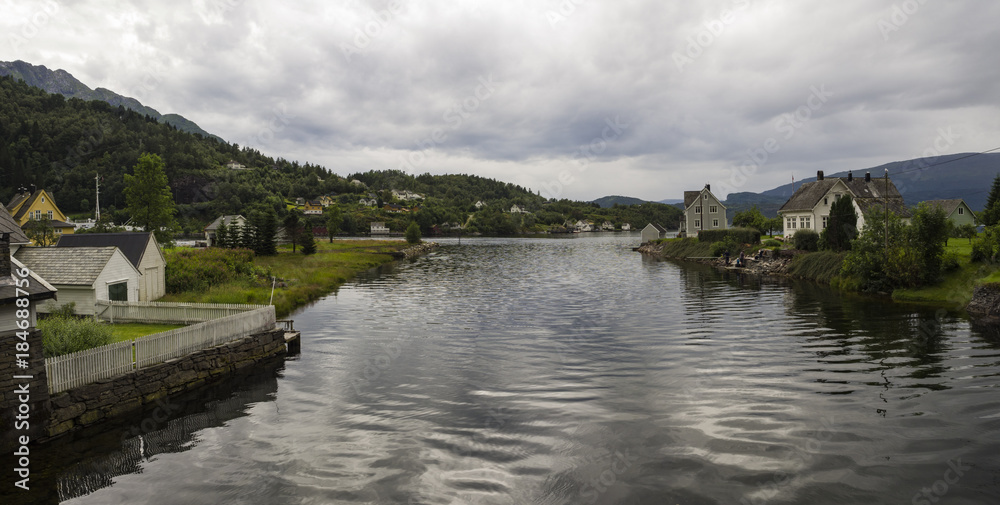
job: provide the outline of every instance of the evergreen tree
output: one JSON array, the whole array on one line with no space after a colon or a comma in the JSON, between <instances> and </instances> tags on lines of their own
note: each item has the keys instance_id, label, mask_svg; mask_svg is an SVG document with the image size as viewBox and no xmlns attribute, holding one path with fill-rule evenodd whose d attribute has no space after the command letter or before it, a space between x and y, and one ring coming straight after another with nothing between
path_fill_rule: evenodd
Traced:
<instances>
[{"instance_id":1,"label":"evergreen tree","mask_svg":"<svg viewBox=\"0 0 1000 505\"><path fill-rule=\"evenodd\" d=\"M419 226L416 221L411 221L407 228L405 232L405 237L407 242L411 244L418 244L421 240L421 235Z\"/></svg>"},{"instance_id":2,"label":"evergreen tree","mask_svg":"<svg viewBox=\"0 0 1000 505\"><path fill-rule=\"evenodd\" d=\"M851 197L845 195L835 201L831 206L826 228L821 232L821 242L825 248L835 251L845 251L851 249L851 242L857 235L857 215Z\"/></svg>"},{"instance_id":3,"label":"evergreen tree","mask_svg":"<svg viewBox=\"0 0 1000 505\"><path fill-rule=\"evenodd\" d=\"M304 232L301 235L300 240L303 254L308 255L315 254L317 247L314 235L307 219Z\"/></svg>"},{"instance_id":4,"label":"evergreen tree","mask_svg":"<svg viewBox=\"0 0 1000 505\"><path fill-rule=\"evenodd\" d=\"M330 244L334 236L339 233L342 220L342 216L339 207L334 205L327 208L326 213L326 226Z\"/></svg>"},{"instance_id":5,"label":"evergreen tree","mask_svg":"<svg viewBox=\"0 0 1000 505\"><path fill-rule=\"evenodd\" d=\"M220 223L219 227L217 228L216 235L215 246L221 248L230 248L230 236L229 228L226 224L224 217Z\"/></svg>"},{"instance_id":6,"label":"evergreen tree","mask_svg":"<svg viewBox=\"0 0 1000 505\"><path fill-rule=\"evenodd\" d=\"M296 252L296 246L299 242L302 234L302 224L301 211L294 209L285 217L283 224L286 236L292 245L293 253Z\"/></svg>"},{"instance_id":7,"label":"evergreen tree","mask_svg":"<svg viewBox=\"0 0 1000 505\"><path fill-rule=\"evenodd\" d=\"M164 245L172 242L172 231L175 226L174 216L176 209L164 168L164 162L158 155L146 153L140 156L134 168L134 175L124 174L126 207L134 224L142 227L144 231L153 232L159 242Z\"/></svg>"},{"instance_id":8,"label":"evergreen tree","mask_svg":"<svg viewBox=\"0 0 1000 505\"><path fill-rule=\"evenodd\" d=\"M997 204L1000 202L1000 174L998 174L994 179L984 210L981 214L981 219L982 223L988 226L992 226L1000 222L1000 205Z\"/></svg>"},{"instance_id":9,"label":"evergreen tree","mask_svg":"<svg viewBox=\"0 0 1000 505\"><path fill-rule=\"evenodd\" d=\"M273 210L269 208L265 211L261 212L252 213L255 241L254 253L263 256L271 256L277 254L276 243L277 218Z\"/></svg>"}]
</instances>

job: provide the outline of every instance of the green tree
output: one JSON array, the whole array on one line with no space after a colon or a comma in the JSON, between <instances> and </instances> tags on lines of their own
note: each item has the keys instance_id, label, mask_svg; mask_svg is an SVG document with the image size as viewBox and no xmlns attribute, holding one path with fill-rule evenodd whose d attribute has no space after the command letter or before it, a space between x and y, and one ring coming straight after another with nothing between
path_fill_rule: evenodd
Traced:
<instances>
[{"instance_id":1,"label":"green tree","mask_svg":"<svg viewBox=\"0 0 1000 505\"><path fill-rule=\"evenodd\" d=\"M251 225L254 229L253 234L255 238L253 249L256 255L265 256L272 256L277 254L276 241L277 219L273 209L268 208L263 211L256 211L251 214Z\"/></svg>"},{"instance_id":2,"label":"green tree","mask_svg":"<svg viewBox=\"0 0 1000 505\"><path fill-rule=\"evenodd\" d=\"M942 268L942 259L949 234L949 221L943 209L937 206L931 206L921 202L914 213L911 226L909 227L911 246L919 254L922 274L921 279L926 285L936 281L940 275Z\"/></svg>"},{"instance_id":3,"label":"green tree","mask_svg":"<svg viewBox=\"0 0 1000 505\"><path fill-rule=\"evenodd\" d=\"M43 247L54 245L57 241L54 226L53 228L51 221L47 216L40 219L35 219L29 220L24 230L27 236L35 245Z\"/></svg>"},{"instance_id":4,"label":"green tree","mask_svg":"<svg viewBox=\"0 0 1000 505\"><path fill-rule=\"evenodd\" d=\"M977 233L975 225L968 223L953 228L952 232L952 236L958 238L967 238L972 245L972 239L976 237Z\"/></svg>"},{"instance_id":5,"label":"green tree","mask_svg":"<svg viewBox=\"0 0 1000 505\"><path fill-rule=\"evenodd\" d=\"M340 231L340 227L342 223L342 214L339 206L334 205L327 207L326 214L326 219L325 221L329 242L332 243L333 237Z\"/></svg>"},{"instance_id":6,"label":"green tree","mask_svg":"<svg viewBox=\"0 0 1000 505\"><path fill-rule=\"evenodd\" d=\"M317 245L311 227L307 222L304 232L300 236L300 241L303 254L308 255L316 253Z\"/></svg>"},{"instance_id":7,"label":"green tree","mask_svg":"<svg viewBox=\"0 0 1000 505\"><path fill-rule=\"evenodd\" d=\"M411 221L406 229L405 234L406 241L411 244L415 244L420 243L421 237L420 228L416 221Z\"/></svg>"},{"instance_id":8,"label":"green tree","mask_svg":"<svg viewBox=\"0 0 1000 505\"><path fill-rule=\"evenodd\" d=\"M983 212L980 213L979 217L983 224L987 226L992 226L1000 222L1000 194L1000 172L995 177L984 208Z\"/></svg>"},{"instance_id":9,"label":"green tree","mask_svg":"<svg viewBox=\"0 0 1000 505\"><path fill-rule=\"evenodd\" d=\"M302 214L300 210L296 209L292 209L284 219L283 224L286 236L292 245L293 253L296 252L296 247L300 240L303 232Z\"/></svg>"},{"instance_id":10,"label":"green tree","mask_svg":"<svg viewBox=\"0 0 1000 505\"><path fill-rule=\"evenodd\" d=\"M782 217L778 216L773 218L768 219L767 224L768 235L773 237L774 231L779 230L783 230L784 223Z\"/></svg>"},{"instance_id":11,"label":"green tree","mask_svg":"<svg viewBox=\"0 0 1000 505\"><path fill-rule=\"evenodd\" d=\"M222 248L230 248L230 233L229 226L226 224L225 219L222 219L216 231L215 237L215 241L214 246Z\"/></svg>"},{"instance_id":12,"label":"green tree","mask_svg":"<svg viewBox=\"0 0 1000 505\"><path fill-rule=\"evenodd\" d=\"M851 197L845 195L834 202L831 206L826 228L821 233L820 241L826 249L837 251L845 251L851 249L851 242L857 235L857 215Z\"/></svg>"},{"instance_id":13,"label":"green tree","mask_svg":"<svg viewBox=\"0 0 1000 505\"><path fill-rule=\"evenodd\" d=\"M176 209L164 170L165 166L163 161L158 155L146 153L140 156L138 162L134 167L134 175L124 174L126 206L134 224L143 228L143 230L153 232L159 242L164 245L172 242L172 231L175 225L174 216Z\"/></svg>"},{"instance_id":14,"label":"green tree","mask_svg":"<svg viewBox=\"0 0 1000 505\"><path fill-rule=\"evenodd\" d=\"M741 228L755 228L763 234L769 231L769 226L768 219L764 216L755 204L749 209L738 212L734 215L733 222L733 227Z\"/></svg>"},{"instance_id":15,"label":"green tree","mask_svg":"<svg viewBox=\"0 0 1000 505\"><path fill-rule=\"evenodd\" d=\"M862 291L871 292L890 292L897 287L912 286L916 285L922 277L919 257L910 245L907 228L898 215L890 212L887 219L883 210L875 206L867 215L863 231L853 243L850 251L844 261L843 274L853 279ZM886 245L886 237L888 233L888 249Z\"/></svg>"}]
</instances>

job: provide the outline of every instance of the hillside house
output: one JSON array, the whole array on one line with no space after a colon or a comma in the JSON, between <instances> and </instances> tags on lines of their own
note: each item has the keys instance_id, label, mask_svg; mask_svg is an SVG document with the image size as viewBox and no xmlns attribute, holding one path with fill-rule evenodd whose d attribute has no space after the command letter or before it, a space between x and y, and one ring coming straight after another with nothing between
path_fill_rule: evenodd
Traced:
<instances>
[{"instance_id":1,"label":"hillside house","mask_svg":"<svg viewBox=\"0 0 1000 505\"><path fill-rule=\"evenodd\" d=\"M241 215L225 215L218 218L204 228L206 242L208 247L212 247L215 242L216 234L220 226L224 223L226 227L231 233L234 228L238 228L241 230L247 223L246 218Z\"/></svg>"},{"instance_id":2,"label":"hillside house","mask_svg":"<svg viewBox=\"0 0 1000 505\"><path fill-rule=\"evenodd\" d=\"M6 206L7 210L22 229L26 231L30 226L32 221L42 220L47 218L54 230L56 238L64 234L72 234L76 227L58 207L50 194L45 189L37 189L33 184L29 188L21 187L10 202Z\"/></svg>"},{"instance_id":3,"label":"hillside house","mask_svg":"<svg viewBox=\"0 0 1000 505\"><path fill-rule=\"evenodd\" d=\"M630 223L623 223L621 227L621 230L624 231L631 231L631 227Z\"/></svg>"},{"instance_id":4,"label":"hillside house","mask_svg":"<svg viewBox=\"0 0 1000 505\"><path fill-rule=\"evenodd\" d=\"M384 222L371 222L370 227L370 235L385 235L390 233L389 229Z\"/></svg>"},{"instance_id":5,"label":"hillside house","mask_svg":"<svg viewBox=\"0 0 1000 505\"><path fill-rule=\"evenodd\" d=\"M139 272L117 247L22 247L13 257L43 278L58 291L59 304L50 299L37 306L40 313L51 313L60 304L75 303L76 313L82 315L94 315L96 301L101 300L138 301L139 289Z\"/></svg>"},{"instance_id":6,"label":"hillside house","mask_svg":"<svg viewBox=\"0 0 1000 505\"><path fill-rule=\"evenodd\" d=\"M373 198L369 199L363 197L359 199L359 205L367 206L369 207L373 207L377 206L378 202L378 200Z\"/></svg>"},{"instance_id":7,"label":"hillside house","mask_svg":"<svg viewBox=\"0 0 1000 505\"><path fill-rule=\"evenodd\" d=\"M831 206L836 200L844 196L851 196L858 217L857 228L859 233L863 229L866 218L873 209L882 209L887 205L889 210L907 221L911 215L901 195L891 180L880 178L872 178L870 173L866 173L865 178L857 178L849 171L847 177L824 177L823 171L817 171L817 181L803 183L783 206L777 212L784 222L784 232L786 239L794 236L798 230L809 229L819 232L826 228Z\"/></svg>"},{"instance_id":8,"label":"hillside house","mask_svg":"<svg viewBox=\"0 0 1000 505\"><path fill-rule=\"evenodd\" d=\"M481 209L487 205L483 202L484 201L478 200L474 205L478 211L478 209Z\"/></svg>"},{"instance_id":9,"label":"hillside house","mask_svg":"<svg viewBox=\"0 0 1000 505\"><path fill-rule=\"evenodd\" d=\"M614 224L609 221L604 221L601 226L602 231L614 231L615 229Z\"/></svg>"},{"instance_id":10,"label":"hillside house","mask_svg":"<svg viewBox=\"0 0 1000 505\"><path fill-rule=\"evenodd\" d=\"M391 194L397 199L401 201L409 201L420 200L424 198L422 195L406 190L401 191L393 189Z\"/></svg>"},{"instance_id":11,"label":"hillside house","mask_svg":"<svg viewBox=\"0 0 1000 505\"><path fill-rule=\"evenodd\" d=\"M931 206L939 208L943 210L947 218L955 226L959 226L968 224L975 225L976 216L969 206L965 203L963 199L948 199L946 200L930 200L923 202Z\"/></svg>"},{"instance_id":12,"label":"hillside house","mask_svg":"<svg viewBox=\"0 0 1000 505\"><path fill-rule=\"evenodd\" d=\"M16 272L25 268L23 264L11 257L11 249L10 244L12 233L3 231L0 235L0 335L26 330L17 325L19 321L28 320L28 331L36 327L37 317L36 307L39 303L56 297L57 290L34 271L30 269L27 285L19 288L14 282L21 280L20 276L14 276ZM17 300L26 298L29 302L27 306L28 313L26 318L22 311L26 308L17 305Z\"/></svg>"},{"instance_id":13,"label":"hillside house","mask_svg":"<svg viewBox=\"0 0 1000 505\"><path fill-rule=\"evenodd\" d=\"M234 160L230 160L226 165L226 169L227 168L231 170L246 170L247 168L246 166L239 163Z\"/></svg>"},{"instance_id":14,"label":"hillside house","mask_svg":"<svg viewBox=\"0 0 1000 505\"><path fill-rule=\"evenodd\" d=\"M711 192L710 185L706 184L701 191L684 191L684 212L679 231L682 236L695 237L701 230L723 229L727 228L727 209L715 195Z\"/></svg>"},{"instance_id":15,"label":"hillside house","mask_svg":"<svg viewBox=\"0 0 1000 505\"><path fill-rule=\"evenodd\" d=\"M656 223L650 223L641 230L641 240L643 243L658 239L665 238L668 232L664 227Z\"/></svg>"},{"instance_id":16,"label":"hillside house","mask_svg":"<svg viewBox=\"0 0 1000 505\"><path fill-rule=\"evenodd\" d=\"M138 301L153 301L165 295L165 275L166 261L153 233L149 232L142 233L91 233L68 235L63 236L56 245L57 248L75 247L100 247L113 246L118 248L139 273Z\"/></svg>"},{"instance_id":17,"label":"hillside house","mask_svg":"<svg viewBox=\"0 0 1000 505\"><path fill-rule=\"evenodd\" d=\"M323 215L323 207L322 203L318 200L312 200L305 202L304 206L303 215Z\"/></svg>"},{"instance_id":18,"label":"hillside house","mask_svg":"<svg viewBox=\"0 0 1000 505\"><path fill-rule=\"evenodd\" d=\"M317 199L324 208L334 204L335 203L334 198L336 196L335 192L330 194L321 196Z\"/></svg>"}]
</instances>

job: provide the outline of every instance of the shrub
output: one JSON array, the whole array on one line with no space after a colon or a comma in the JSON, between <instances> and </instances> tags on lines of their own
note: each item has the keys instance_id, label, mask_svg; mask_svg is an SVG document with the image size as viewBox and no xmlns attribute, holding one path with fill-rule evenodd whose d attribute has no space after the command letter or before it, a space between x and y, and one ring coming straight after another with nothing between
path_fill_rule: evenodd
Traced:
<instances>
[{"instance_id":1,"label":"shrub","mask_svg":"<svg viewBox=\"0 0 1000 505\"><path fill-rule=\"evenodd\" d=\"M254 265L253 260L254 256L252 251L244 249L207 248L199 250L195 249L183 249L168 255L165 273L167 293L178 293L186 291L203 291L214 285L226 283L241 278L254 282L259 278L268 276L267 271Z\"/></svg>"},{"instance_id":2,"label":"shrub","mask_svg":"<svg viewBox=\"0 0 1000 505\"><path fill-rule=\"evenodd\" d=\"M782 246L782 242L772 239L768 239L763 242L763 246L770 248L776 247L780 248Z\"/></svg>"},{"instance_id":3,"label":"shrub","mask_svg":"<svg viewBox=\"0 0 1000 505\"><path fill-rule=\"evenodd\" d=\"M420 228L416 221L412 221L407 228L405 232L405 238L407 242L411 244L415 244L420 243L421 239Z\"/></svg>"},{"instance_id":4,"label":"shrub","mask_svg":"<svg viewBox=\"0 0 1000 505\"><path fill-rule=\"evenodd\" d=\"M804 229L796 232L793 237L794 248L807 251L818 251L819 238L819 234L812 230L808 229Z\"/></svg>"},{"instance_id":5,"label":"shrub","mask_svg":"<svg viewBox=\"0 0 1000 505\"><path fill-rule=\"evenodd\" d=\"M960 258L958 253L954 251L948 251L943 254L941 261L941 267L942 271L950 271L957 270L960 266Z\"/></svg>"},{"instance_id":6,"label":"shrub","mask_svg":"<svg viewBox=\"0 0 1000 505\"><path fill-rule=\"evenodd\" d=\"M75 302L69 302L71 303L61 305L52 312L51 316L71 317L75 317Z\"/></svg>"},{"instance_id":7,"label":"shrub","mask_svg":"<svg viewBox=\"0 0 1000 505\"><path fill-rule=\"evenodd\" d=\"M735 240L732 236L728 236L723 240L712 243L710 249L712 257L719 257L728 251L732 257L740 252L742 245Z\"/></svg>"},{"instance_id":8,"label":"shrub","mask_svg":"<svg viewBox=\"0 0 1000 505\"><path fill-rule=\"evenodd\" d=\"M52 357L84 350L109 344L113 342L113 335L110 326L88 318L82 319L60 315L55 315L39 320L38 327L43 336L43 349L46 357Z\"/></svg>"},{"instance_id":9,"label":"shrub","mask_svg":"<svg viewBox=\"0 0 1000 505\"><path fill-rule=\"evenodd\" d=\"M761 232L755 229L745 228L728 228L730 229L710 230L703 230L698 233L698 239L703 242L712 243L726 240L727 237L732 237L735 242L742 244L755 244L760 243Z\"/></svg>"}]
</instances>

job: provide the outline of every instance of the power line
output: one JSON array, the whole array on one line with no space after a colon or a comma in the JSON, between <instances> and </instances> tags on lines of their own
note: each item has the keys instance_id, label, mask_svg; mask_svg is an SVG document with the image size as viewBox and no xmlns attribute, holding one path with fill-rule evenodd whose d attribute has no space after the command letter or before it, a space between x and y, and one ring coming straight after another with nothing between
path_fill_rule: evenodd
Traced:
<instances>
[{"instance_id":1,"label":"power line","mask_svg":"<svg viewBox=\"0 0 1000 505\"><path fill-rule=\"evenodd\" d=\"M902 170L890 175L899 175L912 172L943 165L969 158L996 151L1000 151L1000 146L986 151L970 154L942 162L930 164L906 170Z\"/></svg>"}]
</instances>

